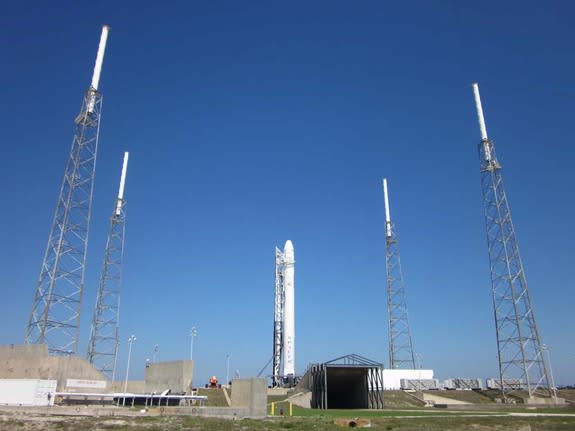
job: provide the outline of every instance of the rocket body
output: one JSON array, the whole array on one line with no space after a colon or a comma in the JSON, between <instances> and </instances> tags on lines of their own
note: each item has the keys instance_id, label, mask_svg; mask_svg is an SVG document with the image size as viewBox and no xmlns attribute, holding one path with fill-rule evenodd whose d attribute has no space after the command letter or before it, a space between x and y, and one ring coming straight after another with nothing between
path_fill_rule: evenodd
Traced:
<instances>
[{"instance_id":1,"label":"rocket body","mask_svg":"<svg viewBox=\"0 0 575 431\"><path fill-rule=\"evenodd\" d=\"M295 262L294 255L294 250L292 242L287 240L284 249L284 271L285 299L283 334L283 368L282 373L284 377L295 375L295 306L294 283L294 266Z\"/></svg>"}]
</instances>

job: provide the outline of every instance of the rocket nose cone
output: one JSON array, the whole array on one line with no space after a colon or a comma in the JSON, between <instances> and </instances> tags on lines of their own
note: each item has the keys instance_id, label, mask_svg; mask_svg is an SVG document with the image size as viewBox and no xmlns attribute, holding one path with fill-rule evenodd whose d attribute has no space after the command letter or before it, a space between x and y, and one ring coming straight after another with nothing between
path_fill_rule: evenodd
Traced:
<instances>
[{"instance_id":1,"label":"rocket nose cone","mask_svg":"<svg viewBox=\"0 0 575 431\"><path fill-rule=\"evenodd\" d=\"M287 240L284 247L284 252L286 259L291 260L293 260L294 256L294 249L291 240Z\"/></svg>"}]
</instances>

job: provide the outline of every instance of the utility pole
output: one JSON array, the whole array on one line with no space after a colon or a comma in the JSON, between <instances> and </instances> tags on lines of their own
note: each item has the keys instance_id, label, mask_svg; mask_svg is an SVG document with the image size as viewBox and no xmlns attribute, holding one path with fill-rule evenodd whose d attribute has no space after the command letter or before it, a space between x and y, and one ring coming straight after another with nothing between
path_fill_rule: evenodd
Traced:
<instances>
[{"instance_id":1,"label":"utility pole","mask_svg":"<svg viewBox=\"0 0 575 431\"><path fill-rule=\"evenodd\" d=\"M383 185L386 221L385 229L386 245L387 300L388 318L389 362L389 368L394 369L404 368L411 369L415 369L415 359L414 355L411 331L409 322L407 304L400 261L399 246L395 227L391 219L388 194L387 179L383 178Z\"/></svg>"},{"instance_id":2,"label":"utility pole","mask_svg":"<svg viewBox=\"0 0 575 431\"><path fill-rule=\"evenodd\" d=\"M500 387L503 400L507 400L507 395L521 387L526 387L530 398L536 395L553 396L548 370L536 323L525 274L509 206L503 182L502 168L496 156L494 143L488 138L479 91L478 83L474 83L473 88L481 139L479 145L480 171L489 260L498 353Z\"/></svg>"},{"instance_id":3,"label":"utility pole","mask_svg":"<svg viewBox=\"0 0 575 431\"><path fill-rule=\"evenodd\" d=\"M50 353L60 355L76 354L78 346L80 317L84 286L84 281L92 200L102 103L102 96L98 88L109 28L103 26L91 85L84 96L80 112L75 120L76 128L61 187L41 268L35 291L32 308L25 333L25 343L30 344L47 344Z\"/></svg>"}]
</instances>

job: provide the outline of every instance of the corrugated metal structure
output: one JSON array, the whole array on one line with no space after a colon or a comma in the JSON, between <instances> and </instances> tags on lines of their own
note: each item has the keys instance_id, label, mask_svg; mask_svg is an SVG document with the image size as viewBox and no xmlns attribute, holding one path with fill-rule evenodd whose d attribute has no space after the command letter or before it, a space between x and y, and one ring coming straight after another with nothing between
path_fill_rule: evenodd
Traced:
<instances>
[{"instance_id":1,"label":"corrugated metal structure","mask_svg":"<svg viewBox=\"0 0 575 431\"><path fill-rule=\"evenodd\" d=\"M526 389L527 385L525 383L522 379L503 379L503 387L509 391L514 390L516 391ZM488 378L486 381L487 385L487 389L496 389L501 390L502 388L501 384L501 380L497 378Z\"/></svg>"},{"instance_id":2,"label":"corrugated metal structure","mask_svg":"<svg viewBox=\"0 0 575 431\"><path fill-rule=\"evenodd\" d=\"M404 390L422 391L423 390L436 390L440 388L438 379L425 379L401 379L400 384L401 389Z\"/></svg>"},{"instance_id":3,"label":"corrugated metal structure","mask_svg":"<svg viewBox=\"0 0 575 431\"><path fill-rule=\"evenodd\" d=\"M402 389L401 384L401 380L406 379L412 380L427 379L434 379L434 371L431 369L382 369L383 390L398 390Z\"/></svg>"},{"instance_id":4,"label":"corrugated metal structure","mask_svg":"<svg viewBox=\"0 0 575 431\"><path fill-rule=\"evenodd\" d=\"M340 357L324 363L312 365L309 369L309 388L312 392L311 407L319 409L337 408L354 409L383 409L383 389L382 374L383 364L372 361L358 355L353 354Z\"/></svg>"},{"instance_id":5,"label":"corrugated metal structure","mask_svg":"<svg viewBox=\"0 0 575 431\"><path fill-rule=\"evenodd\" d=\"M450 378L445 380L444 385L443 385L445 389L462 390L479 390L483 389L483 384L482 379L478 378Z\"/></svg>"}]
</instances>

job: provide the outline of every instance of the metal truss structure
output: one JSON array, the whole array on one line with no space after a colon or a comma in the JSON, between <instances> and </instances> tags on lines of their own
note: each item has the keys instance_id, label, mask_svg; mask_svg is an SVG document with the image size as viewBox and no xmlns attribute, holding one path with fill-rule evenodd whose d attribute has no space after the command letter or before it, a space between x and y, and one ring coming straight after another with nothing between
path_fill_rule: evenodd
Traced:
<instances>
[{"instance_id":1,"label":"metal truss structure","mask_svg":"<svg viewBox=\"0 0 575 431\"><path fill-rule=\"evenodd\" d=\"M281 367L283 343L283 330L284 318L285 300L284 265L284 253L276 247L275 250L275 273L274 318L273 345L272 370L272 383L274 387L281 386L283 382L283 377L281 371Z\"/></svg>"},{"instance_id":2,"label":"metal truss structure","mask_svg":"<svg viewBox=\"0 0 575 431\"><path fill-rule=\"evenodd\" d=\"M386 255L387 289L388 328L389 350L389 368L394 369L414 369L416 368L411 331L409 323L406 297L400 261L399 245L395 228L393 223L390 218L389 209L389 203L387 191L387 179L383 180L386 215Z\"/></svg>"},{"instance_id":3,"label":"metal truss structure","mask_svg":"<svg viewBox=\"0 0 575 431\"><path fill-rule=\"evenodd\" d=\"M110 221L110 225L97 297L91 328L87 357L90 363L97 369L106 375L111 381L115 381L117 359L119 344L119 317L124 245L126 210L126 202L123 195L128 158L128 152L125 153L119 192Z\"/></svg>"},{"instance_id":4,"label":"metal truss structure","mask_svg":"<svg viewBox=\"0 0 575 431\"><path fill-rule=\"evenodd\" d=\"M478 85L473 84L478 117L482 138L479 148L481 184L486 228L498 352L500 386L503 399L506 400L509 393L519 390L518 386L505 383L520 381L530 397L538 395L554 397L550 382L549 373L537 327L509 206L504 187L501 166L497 159L493 142L488 139L480 99Z\"/></svg>"},{"instance_id":5,"label":"metal truss structure","mask_svg":"<svg viewBox=\"0 0 575 431\"><path fill-rule=\"evenodd\" d=\"M102 96L98 91L98 86L108 29L104 26L97 57L92 84L84 96L80 112L75 120L76 128L59 195L46 249L37 283L31 312L25 334L25 343L46 343L52 354L67 355L76 353L78 344L80 316L83 293L89 228L102 104Z\"/></svg>"},{"instance_id":6,"label":"metal truss structure","mask_svg":"<svg viewBox=\"0 0 575 431\"><path fill-rule=\"evenodd\" d=\"M53 220L48 242L36 288L33 306L26 332L26 343L47 343L51 353L62 354L76 353L79 334L80 312L83 294L86 256L98 141L102 96L93 90L89 90L83 100L81 111L76 120L76 130ZM88 111L88 106L93 106L92 112Z\"/></svg>"}]
</instances>

